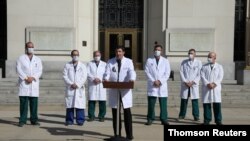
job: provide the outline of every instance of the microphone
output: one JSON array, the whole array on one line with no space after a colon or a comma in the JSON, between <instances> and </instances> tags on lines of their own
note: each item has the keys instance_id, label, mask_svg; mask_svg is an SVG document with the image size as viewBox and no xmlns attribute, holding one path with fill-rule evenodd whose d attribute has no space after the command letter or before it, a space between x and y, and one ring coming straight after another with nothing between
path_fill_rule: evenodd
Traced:
<instances>
[{"instance_id":1,"label":"microphone","mask_svg":"<svg viewBox=\"0 0 250 141\"><path fill-rule=\"evenodd\" d=\"M119 74L121 66L121 60L119 59L116 60L118 64L118 74Z\"/></svg>"}]
</instances>

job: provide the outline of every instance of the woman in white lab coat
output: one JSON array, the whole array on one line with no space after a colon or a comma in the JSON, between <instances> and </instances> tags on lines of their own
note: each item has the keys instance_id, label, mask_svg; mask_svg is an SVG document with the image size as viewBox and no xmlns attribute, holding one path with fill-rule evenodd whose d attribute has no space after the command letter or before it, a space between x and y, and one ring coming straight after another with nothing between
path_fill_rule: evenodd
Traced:
<instances>
[{"instance_id":1,"label":"woman in white lab coat","mask_svg":"<svg viewBox=\"0 0 250 141\"><path fill-rule=\"evenodd\" d=\"M17 68L17 73L19 77L18 83L19 87L19 93L20 107L20 111L19 126L22 127L25 123L26 125L28 110L28 103L30 103L30 120L31 124L36 125L40 125L38 122L37 108L38 108L39 87L39 78L41 77L42 73L42 63L41 59L34 55L34 46L32 42L28 42L27 44L26 42L26 54L23 55L18 58L17 63L16 70Z\"/></svg>"},{"instance_id":2,"label":"woman in white lab coat","mask_svg":"<svg viewBox=\"0 0 250 141\"><path fill-rule=\"evenodd\" d=\"M134 66L132 60L124 56L125 52L125 48L123 47L117 47L115 51L116 51L116 57L113 58L108 61L105 73L104 78L105 81L118 82L124 82L135 81L136 77L136 74L134 70ZM132 124L132 116L130 108L132 107L132 90L130 89L122 89L124 90L120 90L121 96L122 107L123 107L124 112L125 132L126 130L127 139L133 139ZM121 127L118 134L116 131L116 120L117 106L118 100L117 102L118 90L116 89L110 89L108 90L109 98L109 104L112 109L113 125L114 132L115 136L121 133ZM119 81L118 78L118 73L119 75ZM121 126L121 122L120 120L120 124Z\"/></svg>"},{"instance_id":3,"label":"woman in white lab coat","mask_svg":"<svg viewBox=\"0 0 250 141\"><path fill-rule=\"evenodd\" d=\"M213 108L215 120L215 122L217 125L221 125L222 123L221 103L221 81L222 83L224 73L222 65L219 64L215 62L216 58L216 53L212 52L210 52L208 56L208 63L204 65L203 66L201 70L202 88L202 97L204 112L204 124L208 124L211 122L212 118L211 107L211 103L213 104Z\"/></svg>"},{"instance_id":4,"label":"woman in white lab coat","mask_svg":"<svg viewBox=\"0 0 250 141\"><path fill-rule=\"evenodd\" d=\"M87 76L87 70L85 65L79 61L79 53L76 49L71 52L72 61L68 63L64 66L63 74L63 78L65 82L66 86L65 104L66 106L66 125L72 125L74 122L74 112L76 109L76 123L81 126L82 126L85 120L85 115L84 110L86 107L86 100L84 84L86 82Z\"/></svg>"},{"instance_id":5,"label":"woman in white lab coat","mask_svg":"<svg viewBox=\"0 0 250 141\"><path fill-rule=\"evenodd\" d=\"M88 77L88 94L89 98L88 105L88 117L89 117L88 121L93 121L95 117L95 105L97 101L99 104L99 112L98 117L100 122L103 122L106 114L106 90L107 89L103 88L103 84L102 82L105 71L106 65L107 64L99 59L101 59L101 55L100 51L95 51L93 54L94 60L88 63L87 67Z\"/></svg>"},{"instance_id":6,"label":"woman in white lab coat","mask_svg":"<svg viewBox=\"0 0 250 141\"><path fill-rule=\"evenodd\" d=\"M146 125L151 125L152 123L155 119L155 112L154 112L156 100L157 98L159 99L160 107L160 119L162 124L169 124L167 121L168 116L167 113L167 107L168 87L167 82L169 78L171 70L170 67L169 60L161 56L162 46L157 44L156 44L154 48L155 53L153 58L148 58L145 67L145 71L148 81L147 85L148 105L147 121Z\"/></svg>"},{"instance_id":7,"label":"woman in white lab coat","mask_svg":"<svg viewBox=\"0 0 250 141\"><path fill-rule=\"evenodd\" d=\"M189 97L191 98L192 102L192 114L194 118L195 122L199 120L199 105L198 101L199 97L199 88L200 74L200 70L202 66L202 65L201 61L196 59L196 52L194 49L190 49L188 52L189 58L182 61L180 69L181 83L181 89L180 93L181 99L181 103L179 115L179 119L184 119L186 115L186 113L188 102Z\"/></svg>"}]
</instances>

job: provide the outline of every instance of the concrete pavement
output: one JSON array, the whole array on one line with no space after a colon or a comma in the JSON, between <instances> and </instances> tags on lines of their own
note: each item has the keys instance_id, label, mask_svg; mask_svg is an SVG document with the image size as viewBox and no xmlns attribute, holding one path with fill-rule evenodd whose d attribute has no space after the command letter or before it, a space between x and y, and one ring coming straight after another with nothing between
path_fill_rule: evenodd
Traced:
<instances>
[{"instance_id":1,"label":"concrete pavement","mask_svg":"<svg viewBox=\"0 0 250 141\"><path fill-rule=\"evenodd\" d=\"M18 105L0 105L0 140L25 141L41 141L45 140L56 141L84 140L85 141L100 141L113 135L112 123L111 116L111 112L110 108L107 108L107 113L105 122L93 121L95 122L85 122L84 126L76 126L78 125L66 126L64 125L65 111L64 106L57 105L53 106L39 105L39 120L42 126L33 126L29 123L23 127L17 127L19 114ZM132 107L133 121L133 125L134 141L163 141L163 127L158 119L159 112L159 108L157 105L156 110L157 120L150 126L143 125L146 121L147 107ZM222 108L223 118L223 124L250 124L250 109L246 108ZM176 118L178 117L179 108L172 107L168 109L169 121L171 125L179 124L192 125L197 125L202 123L203 119L203 111L204 110L200 109L201 118L201 122L195 122L192 117L190 108L188 109L187 116L185 120L178 121ZM124 125L123 123L122 134L125 137Z\"/></svg>"}]
</instances>

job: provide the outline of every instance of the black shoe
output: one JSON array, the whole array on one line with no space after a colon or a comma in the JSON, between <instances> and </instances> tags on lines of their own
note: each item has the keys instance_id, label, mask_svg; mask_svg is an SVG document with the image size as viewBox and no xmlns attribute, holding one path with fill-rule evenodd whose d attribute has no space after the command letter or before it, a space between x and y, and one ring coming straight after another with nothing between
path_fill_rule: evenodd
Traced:
<instances>
[{"instance_id":1,"label":"black shoe","mask_svg":"<svg viewBox=\"0 0 250 141\"><path fill-rule=\"evenodd\" d=\"M219 122L217 123L215 124L217 125L224 125L220 122Z\"/></svg>"},{"instance_id":2,"label":"black shoe","mask_svg":"<svg viewBox=\"0 0 250 141\"><path fill-rule=\"evenodd\" d=\"M199 121L200 120L199 117L194 117L194 121Z\"/></svg>"},{"instance_id":3,"label":"black shoe","mask_svg":"<svg viewBox=\"0 0 250 141\"><path fill-rule=\"evenodd\" d=\"M79 123L76 125L80 126L83 126L83 123Z\"/></svg>"},{"instance_id":4,"label":"black shoe","mask_svg":"<svg viewBox=\"0 0 250 141\"><path fill-rule=\"evenodd\" d=\"M134 137L132 136L130 137L126 137L126 139L130 141L134 139Z\"/></svg>"},{"instance_id":5,"label":"black shoe","mask_svg":"<svg viewBox=\"0 0 250 141\"><path fill-rule=\"evenodd\" d=\"M164 125L168 125L170 124L166 121L161 121L161 124Z\"/></svg>"},{"instance_id":6,"label":"black shoe","mask_svg":"<svg viewBox=\"0 0 250 141\"><path fill-rule=\"evenodd\" d=\"M104 118L99 118L99 122L104 122Z\"/></svg>"},{"instance_id":7,"label":"black shoe","mask_svg":"<svg viewBox=\"0 0 250 141\"><path fill-rule=\"evenodd\" d=\"M40 126L40 123L38 122L32 122L31 124L36 126Z\"/></svg>"},{"instance_id":8,"label":"black shoe","mask_svg":"<svg viewBox=\"0 0 250 141\"><path fill-rule=\"evenodd\" d=\"M65 125L66 126L73 125L73 123L66 122Z\"/></svg>"},{"instance_id":9,"label":"black shoe","mask_svg":"<svg viewBox=\"0 0 250 141\"><path fill-rule=\"evenodd\" d=\"M203 123L200 125L211 125L208 123Z\"/></svg>"},{"instance_id":10,"label":"black shoe","mask_svg":"<svg viewBox=\"0 0 250 141\"><path fill-rule=\"evenodd\" d=\"M94 121L94 118L90 118L86 121L90 122Z\"/></svg>"},{"instance_id":11,"label":"black shoe","mask_svg":"<svg viewBox=\"0 0 250 141\"><path fill-rule=\"evenodd\" d=\"M180 116L178 116L180 117L177 119L182 120L186 117Z\"/></svg>"},{"instance_id":12,"label":"black shoe","mask_svg":"<svg viewBox=\"0 0 250 141\"><path fill-rule=\"evenodd\" d=\"M150 125L154 122L152 120L148 120L145 124L146 125Z\"/></svg>"},{"instance_id":13,"label":"black shoe","mask_svg":"<svg viewBox=\"0 0 250 141\"><path fill-rule=\"evenodd\" d=\"M18 127L23 127L24 125L24 123L20 123L19 122Z\"/></svg>"}]
</instances>

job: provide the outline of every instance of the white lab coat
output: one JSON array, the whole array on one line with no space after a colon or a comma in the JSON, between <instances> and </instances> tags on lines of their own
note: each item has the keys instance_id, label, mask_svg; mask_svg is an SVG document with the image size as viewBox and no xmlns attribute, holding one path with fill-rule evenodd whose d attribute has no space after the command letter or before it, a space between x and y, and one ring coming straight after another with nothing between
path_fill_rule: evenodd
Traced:
<instances>
[{"instance_id":1,"label":"white lab coat","mask_svg":"<svg viewBox=\"0 0 250 141\"><path fill-rule=\"evenodd\" d=\"M28 55L24 54L25 55L20 56L17 61L17 65L16 67L17 73L19 77L18 81L19 91L19 96L40 97L39 96L39 78L41 77L42 73L42 63L41 59L34 55L33 56L31 60L29 59ZM34 77L35 79L32 83L28 84L25 82L25 78L27 78L28 77Z\"/></svg>"},{"instance_id":2,"label":"white lab coat","mask_svg":"<svg viewBox=\"0 0 250 141\"><path fill-rule=\"evenodd\" d=\"M203 66L201 70L202 88L202 97L203 103L221 103L221 84L223 77L224 73L223 68L220 64L216 63L215 63L213 68L211 71L211 67L208 63L204 65ZM213 89L211 89L207 88L207 84L212 83L214 82L217 86Z\"/></svg>"},{"instance_id":3,"label":"white lab coat","mask_svg":"<svg viewBox=\"0 0 250 141\"><path fill-rule=\"evenodd\" d=\"M134 70L134 66L132 60L128 58L124 57L123 57L121 61L121 66L119 76L119 82L129 82L130 80L135 81L136 77L136 74ZM113 82L117 82L118 76L118 63L116 62L116 58L113 58L108 61L104 77L104 79ZM133 103L132 94L132 90L130 89L122 89L124 90L120 90L122 99L122 104L124 108L124 109L132 107ZM108 89L109 99L109 104L111 108L117 108L117 98L118 90L116 89Z\"/></svg>"},{"instance_id":4,"label":"white lab coat","mask_svg":"<svg viewBox=\"0 0 250 141\"><path fill-rule=\"evenodd\" d=\"M106 88L103 88L103 83L100 83L96 85L93 81L97 78L101 80L102 82L104 74L105 73L106 63L102 61L100 61L98 66L97 68L96 64L94 60L90 62L89 62L87 66L88 78L88 90L89 100L98 101L106 101Z\"/></svg>"},{"instance_id":5,"label":"white lab coat","mask_svg":"<svg viewBox=\"0 0 250 141\"><path fill-rule=\"evenodd\" d=\"M200 70L202 66L202 64L200 60L194 59L192 62L188 59L182 61L180 69L181 85L181 90L180 95L182 99L186 99L188 98L188 94L189 86L188 88L185 84L185 82L192 82L193 80L194 84L190 88L190 95L191 99L199 99L199 88L200 74Z\"/></svg>"},{"instance_id":6,"label":"white lab coat","mask_svg":"<svg viewBox=\"0 0 250 141\"><path fill-rule=\"evenodd\" d=\"M66 86L65 102L66 108L72 108L85 109L86 107L86 100L84 83L86 82L87 76L87 70L85 65L79 61L75 71L74 67L72 62L67 63L64 67L63 74L63 78L65 82ZM72 89L71 86L71 85L75 83L78 87L77 89Z\"/></svg>"},{"instance_id":7,"label":"white lab coat","mask_svg":"<svg viewBox=\"0 0 250 141\"><path fill-rule=\"evenodd\" d=\"M161 56L160 57L158 64L158 66L155 57L149 58L147 59L145 67L145 71L147 78L147 91L148 96L159 97L168 97L168 87L167 82L169 78L171 70L170 65L168 59ZM161 86L158 88L154 87L153 85L155 80L159 80L161 82Z\"/></svg>"}]
</instances>

